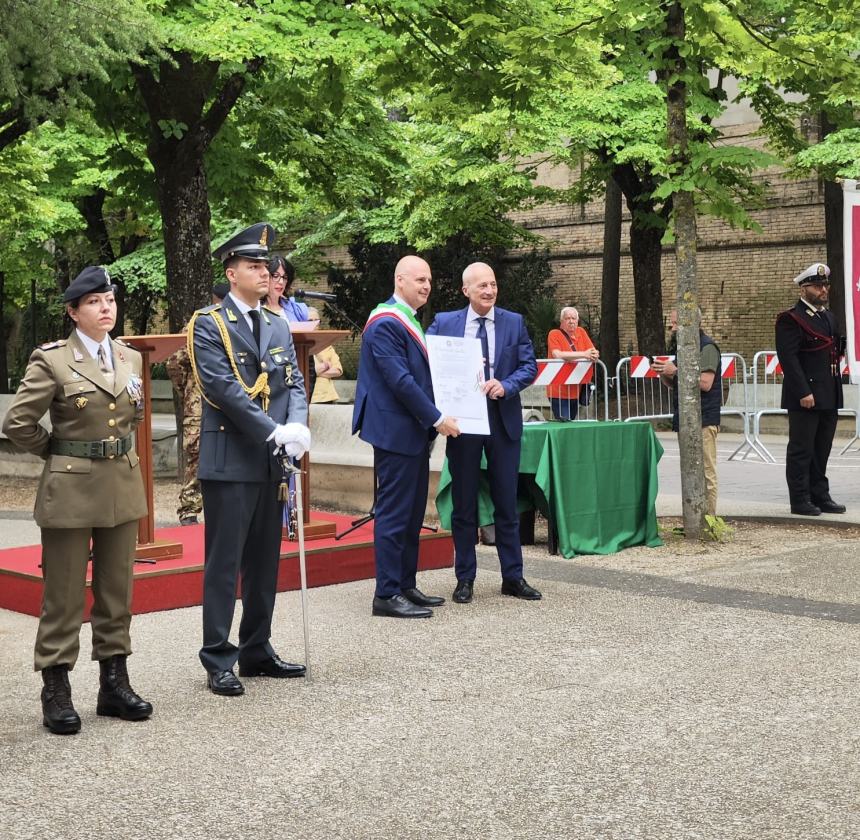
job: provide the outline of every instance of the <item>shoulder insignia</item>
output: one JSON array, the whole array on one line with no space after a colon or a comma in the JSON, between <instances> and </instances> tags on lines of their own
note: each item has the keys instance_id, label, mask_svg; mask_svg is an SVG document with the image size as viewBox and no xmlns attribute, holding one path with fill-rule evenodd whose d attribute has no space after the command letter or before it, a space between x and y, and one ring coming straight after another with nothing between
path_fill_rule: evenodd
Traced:
<instances>
[{"instance_id":1,"label":"shoulder insignia","mask_svg":"<svg viewBox=\"0 0 860 840\"><path fill-rule=\"evenodd\" d=\"M217 311L221 309L221 304L220 303L216 304L209 305L195 310L192 317L206 314L210 314Z\"/></svg>"},{"instance_id":2,"label":"shoulder insignia","mask_svg":"<svg viewBox=\"0 0 860 840\"><path fill-rule=\"evenodd\" d=\"M232 323L236 323L238 319L235 313L231 310L227 308L226 312L228 320Z\"/></svg>"},{"instance_id":3,"label":"shoulder insignia","mask_svg":"<svg viewBox=\"0 0 860 840\"><path fill-rule=\"evenodd\" d=\"M45 343L39 346L39 349L44 350L49 350L54 349L65 346L67 342L66 340L57 340Z\"/></svg>"}]
</instances>

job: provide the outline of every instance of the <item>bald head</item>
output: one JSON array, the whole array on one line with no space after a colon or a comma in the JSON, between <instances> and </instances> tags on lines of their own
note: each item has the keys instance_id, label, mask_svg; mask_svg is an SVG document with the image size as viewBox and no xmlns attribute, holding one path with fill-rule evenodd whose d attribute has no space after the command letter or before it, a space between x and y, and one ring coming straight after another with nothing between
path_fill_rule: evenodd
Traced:
<instances>
[{"instance_id":1,"label":"bald head","mask_svg":"<svg viewBox=\"0 0 860 840\"><path fill-rule=\"evenodd\" d=\"M493 270L488 264L481 262L476 262L467 266L463 273L463 293L469 300L473 310L480 316L486 315L495 304L498 292L496 278Z\"/></svg>"},{"instance_id":2,"label":"bald head","mask_svg":"<svg viewBox=\"0 0 860 840\"><path fill-rule=\"evenodd\" d=\"M394 288L395 293L414 309L418 309L425 304L430 294L432 277L429 264L422 258L412 255L401 258L395 267Z\"/></svg>"}]
</instances>

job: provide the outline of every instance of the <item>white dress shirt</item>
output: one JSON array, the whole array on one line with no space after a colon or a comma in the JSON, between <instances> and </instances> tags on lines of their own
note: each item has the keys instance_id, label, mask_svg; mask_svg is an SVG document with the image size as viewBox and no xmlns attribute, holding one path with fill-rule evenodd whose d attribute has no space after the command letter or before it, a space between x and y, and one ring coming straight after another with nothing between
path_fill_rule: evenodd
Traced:
<instances>
[{"instance_id":1,"label":"white dress shirt","mask_svg":"<svg viewBox=\"0 0 860 840\"><path fill-rule=\"evenodd\" d=\"M76 333L87 351L93 359L98 359L99 348L103 347L107 366L112 370L114 369L112 354L110 344L110 338L107 334L102 342L97 342L76 328Z\"/></svg>"},{"instance_id":2,"label":"white dress shirt","mask_svg":"<svg viewBox=\"0 0 860 840\"><path fill-rule=\"evenodd\" d=\"M251 307L231 294L229 296L233 302L243 315L252 333L254 329L253 322L248 313L253 310L261 314L261 306L259 302L256 307Z\"/></svg>"}]
</instances>

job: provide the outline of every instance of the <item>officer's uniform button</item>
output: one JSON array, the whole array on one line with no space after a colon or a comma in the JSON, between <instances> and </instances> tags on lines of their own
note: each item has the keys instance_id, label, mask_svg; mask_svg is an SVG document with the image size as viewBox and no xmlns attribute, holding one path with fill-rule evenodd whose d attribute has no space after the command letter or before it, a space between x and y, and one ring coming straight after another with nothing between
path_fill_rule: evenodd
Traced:
<instances>
[{"instance_id":1,"label":"officer's uniform button","mask_svg":"<svg viewBox=\"0 0 860 840\"><path fill-rule=\"evenodd\" d=\"M222 425L218 427L220 431L224 431L225 429L226 428Z\"/></svg>"},{"instance_id":2,"label":"officer's uniform button","mask_svg":"<svg viewBox=\"0 0 860 840\"><path fill-rule=\"evenodd\" d=\"M112 427L116 425L116 420L112 418L110 420L109 418L108 424L111 428Z\"/></svg>"},{"instance_id":3,"label":"officer's uniform button","mask_svg":"<svg viewBox=\"0 0 860 840\"><path fill-rule=\"evenodd\" d=\"M109 460L113 460L115 457L115 455L109 455L108 458Z\"/></svg>"},{"instance_id":4,"label":"officer's uniform button","mask_svg":"<svg viewBox=\"0 0 860 840\"><path fill-rule=\"evenodd\" d=\"M79 391L84 391L85 389L86 388L82 385L80 386L79 387Z\"/></svg>"},{"instance_id":5,"label":"officer's uniform button","mask_svg":"<svg viewBox=\"0 0 860 840\"><path fill-rule=\"evenodd\" d=\"M66 465L66 470L69 471L71 471L72 467L71 463Z\"/></svg>"},{"instance_id":6,"label":"officer's uniform button","mask_svg":"<svg viewBox=\"0 0 860 840\"><path fill-rule=\"evenodd\" d=\"M112 402L112 403L109 404L108 409L112 411L116 409L116 404Z\"/></svg>"},{"instance_id":7,"label":"officer's uniform button","mask_svg":"<svg viewBox=\"0 0 860 840\"><path fill-rule=\"evenodd\" d=\"M261 362L261 368L264 370L268 369L267 368L267 363L265 362Z\"/></svg>"},{"instance_id":8,"label":"officer's uniform button","mask_svg":"<svg viewBox=\"0 0 860 840\"><path fill-rule=\"evenodd\" d=\"M115 436L111 435L108 439L109 441L113 441L115 440Z\"/></svg>"}]
</instances>

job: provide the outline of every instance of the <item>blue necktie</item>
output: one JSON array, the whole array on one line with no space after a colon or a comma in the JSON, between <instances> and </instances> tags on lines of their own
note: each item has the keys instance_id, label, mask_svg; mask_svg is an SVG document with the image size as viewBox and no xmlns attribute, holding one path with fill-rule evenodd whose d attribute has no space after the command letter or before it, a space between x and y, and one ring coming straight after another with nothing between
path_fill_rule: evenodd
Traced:
<instances>
[{"instance_id":1,"label":"blue necktie","mask_svg":"<svg viewBox=\"0 0 860 840\"><path fill-rule=\"evenodd\" d=\"M478 327L476 337L480 340L484 362L485 381L489 381L490 377L489 351L488 338L486 327L486 317L478 317Z\"/></svg>"}]
</instances>

